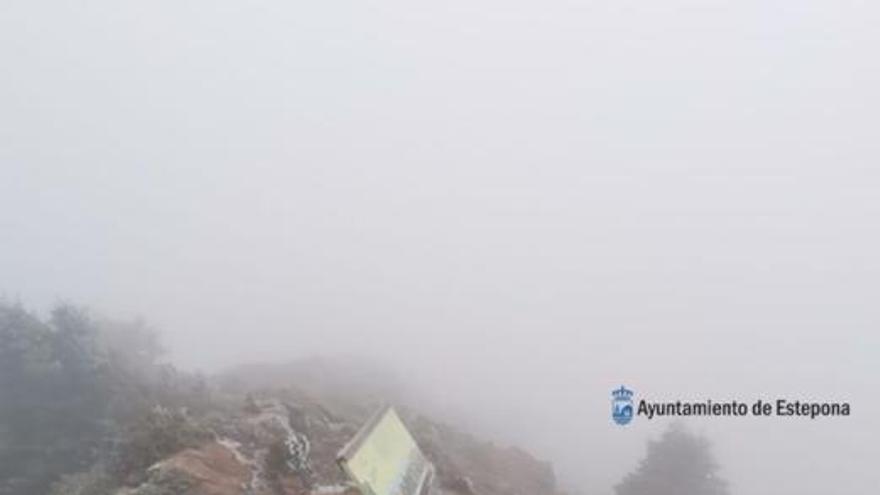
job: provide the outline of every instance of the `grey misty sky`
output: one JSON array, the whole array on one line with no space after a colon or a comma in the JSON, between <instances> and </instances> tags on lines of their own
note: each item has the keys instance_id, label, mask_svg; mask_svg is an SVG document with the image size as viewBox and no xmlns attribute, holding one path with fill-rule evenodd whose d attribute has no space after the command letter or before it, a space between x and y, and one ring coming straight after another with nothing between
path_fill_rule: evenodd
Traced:
<instances>
[{"instance_id":1,"label":"grey misty sky","mask_svg":"<svg viewBox=\"0 0 880 495\"><path fill-rule=\"evenodd\" d=\"M879 404L870 392L878 380L878 214L880 210L877 132L880 6L865 1L595 1L295 2L263 1L42 2L6 0L0 6L0 291L41 310L64 298L115 316L143 315L162 330L178 364L211 371L235 362L354 352L387 361L431 391L429 399L488 435L525 445L555 463L562 481L602 495L636 463L645 444L665 423L636 424L623 432L609 422L610 390L622 382L653 398L754 398L786 396L851 400L855 416L827 421L715 420L694 425L715 439L719 457L737 493L867 494L880 483L876 470Z\"/></svg>"}]
</instances>

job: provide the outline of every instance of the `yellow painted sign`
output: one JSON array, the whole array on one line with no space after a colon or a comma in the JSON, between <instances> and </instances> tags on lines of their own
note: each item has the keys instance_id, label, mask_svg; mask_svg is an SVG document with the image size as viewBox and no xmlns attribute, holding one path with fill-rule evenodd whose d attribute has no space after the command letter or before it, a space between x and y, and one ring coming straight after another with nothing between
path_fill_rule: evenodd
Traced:
<instances>
[{"instance_id":1,"label":"yellow painted sign","mask_svg":"<svg viewBox=\"0 0 880 495\"><path fill-rule=\"evenodd\" d=\"M407 429L392 407L388 407L374 416L339 454L339 462L344 471L357 483L364 495L420 495L430 480L433 470Z\"/></svg>"}]
</instances>

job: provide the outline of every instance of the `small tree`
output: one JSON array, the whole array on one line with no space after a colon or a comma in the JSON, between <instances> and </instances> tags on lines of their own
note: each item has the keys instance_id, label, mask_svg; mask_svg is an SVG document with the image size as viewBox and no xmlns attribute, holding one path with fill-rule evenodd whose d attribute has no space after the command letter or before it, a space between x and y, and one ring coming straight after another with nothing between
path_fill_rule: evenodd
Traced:
<instances>
[{"instance_id":1,"label":"small tree","mask_svg":"<svg viewBox=\"0 0 880 495\"><path fill-rule=\"evenodd\" d=\"M647 454L635 471L627 475L615 488L615 495L729 495L727 483L715 474L719 466L712 455L710 442L704 437L692 434L680 425L674 425L658 440L648 442Z\"/></svg>"}]
</instances>

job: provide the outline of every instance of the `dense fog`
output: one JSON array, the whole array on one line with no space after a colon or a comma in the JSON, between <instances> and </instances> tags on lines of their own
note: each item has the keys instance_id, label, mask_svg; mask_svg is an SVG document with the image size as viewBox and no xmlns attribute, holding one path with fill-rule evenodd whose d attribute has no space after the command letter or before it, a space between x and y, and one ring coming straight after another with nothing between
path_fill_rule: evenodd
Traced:
<instances>
[{"instance_id":1,"label":"dense fog","mask_svg":"<svg viewBox=\"0 0 880 495\"><path fill-rule=\"evenodd\" d=\"M810 418L715 417L684 422L710 439L734 494L876 494L880 403L874 392L880 376L880 266L878 145L880 6L860 1L583 1L312 2L253 1L41 2L6 0L0 7L0 295L41 312L64 300L116 318L141 317L160 332L175 365L211 374L242 363L281 362L311 356L368 359L394 371L428 411L502 444L516 444L553 463L561 485L574 493L608 495L672 420L637 418L625 428L611 422L611 391L622 384L653 400L775 400L846 401L853 407L850 416Z\"/></svg>"}]
</instances>

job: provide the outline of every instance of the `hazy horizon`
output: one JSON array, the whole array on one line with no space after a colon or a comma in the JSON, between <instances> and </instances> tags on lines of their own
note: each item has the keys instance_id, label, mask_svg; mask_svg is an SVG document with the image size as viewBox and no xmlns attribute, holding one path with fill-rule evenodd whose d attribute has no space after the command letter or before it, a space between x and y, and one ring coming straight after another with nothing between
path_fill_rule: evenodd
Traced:
<instances>
[{"instance_id":1,"label":"hazy horizon","mask_svg":"<svg viewBox=\"0 0 880 495\"><path fill-rule=\"evenodd\" d=\"M668 421L641 421L622 429L609 419L610 391L622 383L656 399L797 399L850 401L852 416L825 419L713 418L691 424L713 440L723 472L737 495L774 493L870 495L880 484L876 386L880 375L880 310L872 298L880 289L880 177L877 133L880 5L860 1L744 2L445 2L433 4L331 1L318 4L220 1L52 4L7 0L0 7L0 168L0 294L41 311L64 299L118 319L141 315L162 332L174 362L187 369L217 370L237 363L284 360L313 355L360 355L385 363L478 433L515 443L554 463L563 485L603 495L643 457L645 440L659 433Z\"/></svg>"}]
</instances>

